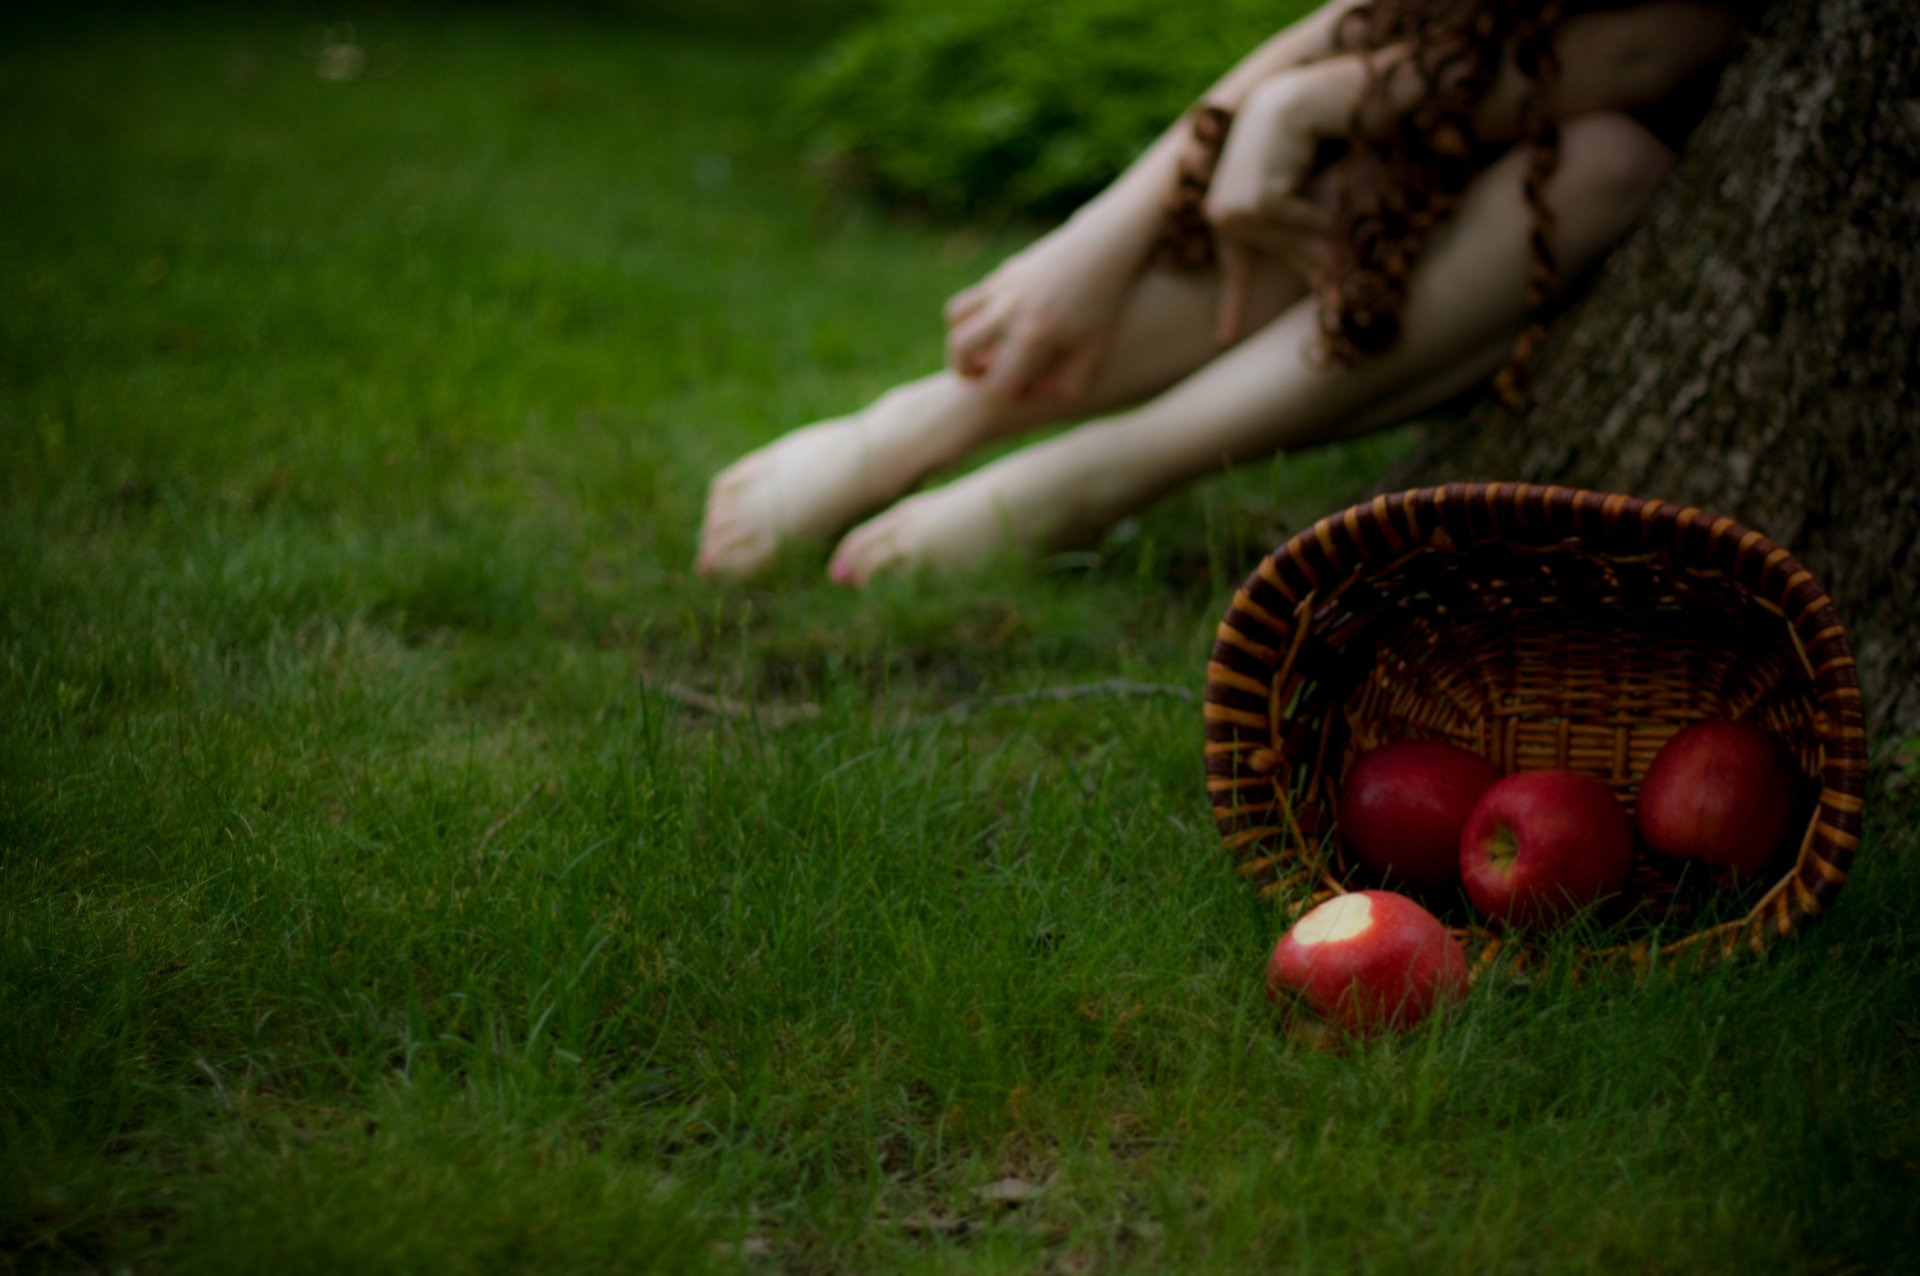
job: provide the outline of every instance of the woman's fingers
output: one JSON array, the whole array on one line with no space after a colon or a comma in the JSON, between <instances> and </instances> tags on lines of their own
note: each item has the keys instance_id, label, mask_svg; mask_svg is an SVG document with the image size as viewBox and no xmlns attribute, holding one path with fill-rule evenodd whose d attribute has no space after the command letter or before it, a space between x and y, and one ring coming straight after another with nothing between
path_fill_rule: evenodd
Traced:
<instances>
[{"instance_id":1,"label":"woman's fingers","mask_svg":"<svg viewBox=\"0 0 1920 1276\"><path fill-rule=\"evenodd\" d=\"M1058 356L1058 349L1044 337L1037 324L1017 321L1000 342L982 383L987 392L1002 401L1011 402L1026 396L1031 388Z\"/></svg>"},{"instance_id":2,"label":"woman's fingers","mask_svg":"<svg viewBox=\"0 0 1920 1276\"><path fill-rule=\"evenodd\" d=\"M1069 378L1062 385L1082 376L1079 367L1068 358L1069 347L1059 340L1052 324L1030 316L1013 313L1008 305L986 305L974 311L950 330L948 342L949 366L960 375L978 381L994 397L1010 402L1034 396L1059 373Z\"/></svg>"},{"instance_id":3,"label":"woman's fingers","mask_svg":"<svg viewBox=\"0 0 1920 1276\"><path fill-rule=\"evenodd\" d=\"M1085 394L1104 352L1100 345L1089 344L1077 348L1058 357L1051 367L1037 377L1029 386L1025 397L1036 399L1052 399L1075 400Z\"/></svg>"},{"instance_id":4,"label":"woman's fingers","mask_svg":"<svg viewBox=\"0 0 1920 1276\"><path fill-rule=\"evenodd\" d=\"M997 300L1004 311L1006 297L1010 291L1017 292L1023 262L1028 252L1024 250L1007 258L982 280L956 293L943 304L943 317L949 328L964 321Z\"/></svg>"},{"instance_id":5,"label":"woman's fingers","mask_svg":"<svg viewBox=\"0 0 1920 1276\"><path fill-rule=\"evenodd\" d=\"M1334 233L1335 221L1331 212L1298 193L1270 186L1256 194L1237 197L1227 196L1209 207L1209 219L1215 229L1228 234L1243 234L1248 237L1264 232L1280 232L1293 235L1326 236Z\"/></svg>"},{"instance_id":6,"label":"woman's fingers","mask_svg":"<svg viewBox=\"0 0 1920 1276\"><path fill-rule=\"evenodd\" d=\"M1296 192L1270 192L1261 203L1260 212L1261 221L1297 240L1301 238L1326 238L1334 232L1334 216L1331 211Z\"/></svg>"},{"instance_id":7,"label":"woman's fingers","mask_svg":"<svg viewBox=\"0 0 1920 1276\"><path fill-rule=\"evenodd\" d=\"M1319 236L1330 236L1335 230L1335 218L1329 210L1295 192L1275 190L1268 192L1261 202L1260 218L1273 226L1292 233Z\"/></svg>"},{"instance_id":8,"label":"woman's fingers","mask_svg":"<svg viewBox=\"0 0 1920 1276\"><path fill-rule=\"evenodd\" d=\"M947 300L943 308L944 321L950 329L979 311L991 297L990 280L974 285L955 294Z\"/></svg>"},{"instance_id":9,"label":"woman's fingers","mask_svg":"<svg viewBox=\"0 0 1920 1276\"><path fill-rule=\"evenodd\" d=\"M949 329L947 345L948 364L955 372L965 377L977 377L983 374L993 358L994 349L1002 340L1005 322L996 309L983 306L975 309Z\"/></svg>"},{"instance_id":10,"label":"woman's fingers","mask_svg":"<svg viewBox=\"0 0 1920 1276\"><path fill-rule=\"evenodd\" d=\"M1291 261L1300 257L1303 251L1308 249L1312 241L1298 232L1266 222L1250 221L1216 229L1221 243Z\"/></svg>"},{"instance_id":11,"label":"woman's fingers","mask_svg":"<svg viewBox=\"0 0 1920 1276\"><path fill-rule=\"evenodd\" d=\"M958 370L962 376L968 379L978 379L984 377L992 365L998 346L997 340L990 340L967 351L964 362Z\"/></svg>"},{"instance_id":12,"label":"woman's fingers","mask_svg":"<svg viewBox=\"0 0 1920 1276\"><path fill-rule=\"evenodd\" d=\"M1297 194L1264 198L1256 209L1230 209L1214 226L1218 244L1221 296L1217 338L1226 345L1245 335L1251 283L1260 257L1271 258L1304 279L1312 278L1319 266L1325 240L1334 228L1331 213Z\"/></svg>"},{"instance_id":13,"label":"woman's fingers","mask_svg":"<svg viewBox=\"0 0 1920 1276\"><path fill-rule=\"evenodd\" d=\"M1252 249L1241 240L1223 235L1219 237L1217 254L1220 283L1220 301L1216 324L1216 341L1223 346L1233 344L1243 335L1254 264Z\"/></svg>"}]
</instances>

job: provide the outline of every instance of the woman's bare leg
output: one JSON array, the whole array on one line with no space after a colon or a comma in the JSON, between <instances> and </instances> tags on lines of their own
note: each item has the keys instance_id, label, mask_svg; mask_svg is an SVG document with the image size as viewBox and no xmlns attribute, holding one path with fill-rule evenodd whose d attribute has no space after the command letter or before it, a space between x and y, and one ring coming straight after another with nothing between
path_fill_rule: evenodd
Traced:
<instances>
[{"instance_id":1,"label":"woman's bare leg","mask_svg":"<svg viewBox=\"0 0 1920 1276\"><path fill-rule=\"evenodd\" d=\"M1137 403L1177 382L1220 352L1212 337L1218 289L1212 276L1181 275L1155 270L1140 278L1119 317L1106 357L1084 394L1007 404L984 393L977 383L946 370L889 391L861 412L798 429L737 461L717 476L710 487L696 566L705 575L745 577L766 564L786 541L828 538L986 443L1039 427L1114 411ZM1275 265L1256 282L1255 316L1263 321L1279 314L1306 290L1297 277Z\"/></svg>"},{"instance_id":2,"label":"woman's bare leg","mask_svg":"<svg viewBox=\"0 0 1920 1276\"><path fill-rule=\"evenodd\" d=\"M1149 402L1022 450L943 487L913 496L847 534L829 569L836 579L858 585L884 569L924 565L950 569L975 564L1004 547L1051 548L1079 540L1178 486L1233 463L1378 427L1444 399L1494 371L1522 325L1531 217L1522 195L1525 156L1516 151L1482 173L1414 275L1398 341L1391 351L1354 369L1325 364L1310 356L1319 329L1315 303L1307 298ZM1630 227L1670 164L1672 156L1643 128L1622 116L1593 114L1564 124L1560 164L1547 192L1557 218L1552 241L1561 270L1571 276L1590 263Z\"/></svg>"}]
</instances>

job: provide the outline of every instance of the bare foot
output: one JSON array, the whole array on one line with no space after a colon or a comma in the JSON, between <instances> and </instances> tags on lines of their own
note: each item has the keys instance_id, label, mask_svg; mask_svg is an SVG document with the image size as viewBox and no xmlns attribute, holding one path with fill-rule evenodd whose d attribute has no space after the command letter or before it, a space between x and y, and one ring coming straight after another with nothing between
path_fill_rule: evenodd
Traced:
<instances>
[{"instance_id":1,"label":"bare foot","mask_svg":"<svg viewBox=\"0 0 1920 1276\"><path fill-rule=\"evenodd\" d=\"M710 482L695 568L704 575L743 578L765 567L787 540L824 538L850 523L885 496L870 496L869 447L858 416L823 421L790 433L734 462Z\"/></svg>"},{"instance_id":2,"label":"bare foot","mask_svg":"<svg viewBox=\"0 0 1920 1276\"><path fill-rule=\"evenodd\" d=\"M786 542L826 539L894 498L963 449L976 394L955 391L951 375L941 374L888 393L862 412L805 426L738 460L715 477L710 486L695 569L707 576L741 578L765 567Z\"/></svg>"},{"instance_id":3,"label":"bare foot","mask_svg":"<svg viewBox=\"0 0 1920 1276\"><path fill-rule=\"evenodd\" d=\"M860 587L882 572L923 568L954 572L979 566L1006 549L1047 550L1070 544L1104 527L1111 519L1082 484L1074 483L1074 460L1063 438L1010 455L951 483L909 497L848 533L834 553L828 573L838 583Z\"/></svg>"}]
</instances>

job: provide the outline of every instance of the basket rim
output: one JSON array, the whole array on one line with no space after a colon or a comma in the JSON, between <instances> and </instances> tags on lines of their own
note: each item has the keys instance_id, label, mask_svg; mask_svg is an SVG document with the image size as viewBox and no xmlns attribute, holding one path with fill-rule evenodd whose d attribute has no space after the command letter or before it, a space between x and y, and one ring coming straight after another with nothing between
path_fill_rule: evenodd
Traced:
<instances>
[{"instance_id":1,"label":"basket rim","mask_svg":"<svg viewBox=\"0 0 1920 1276\"><path fill-rule=\"evenodd\" d=\"M1656 946L1650 939L1590 953L1591 957L1628 959L1637 965L1693 951L1713 961L1744 949L1757 953L1824 911L1845 882L1859 848L1868 752L1863 702L1850 641L1825 591L1789 550L1732 518L1657 499L1553 485L1477 482L1411 489L1373 497L1317 520L1265 556L1235 594L1218 626L1208 665L1204 710L1209 797L1222 838L1249 878L1280 862L1290 841L1305 851L1305 842L1278 781L1270 813L1250 819L1244 796L1234 791L1249 771L1285 777L1289 765L1276 747L1283 721L1267 692L1291 665L1308 636L1313 604L1334 583L1421 550L1469 554L1477 544L1545 547L1572 544L1611 557L1662 551L1690 567L1715 571L1785 622L1811 686L1813 734L1819 749L1817 804L1793 864L1742 917ZM1309 904L1347 887L1327 874ZM1248 706L1255 689L1263 709Z\"/></svg>"}]
</instances>

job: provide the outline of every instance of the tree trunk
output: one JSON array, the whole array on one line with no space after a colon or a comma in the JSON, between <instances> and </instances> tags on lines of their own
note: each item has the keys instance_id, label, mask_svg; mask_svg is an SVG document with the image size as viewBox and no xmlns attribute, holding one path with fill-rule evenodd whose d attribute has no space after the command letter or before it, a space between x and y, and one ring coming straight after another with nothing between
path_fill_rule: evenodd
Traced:
<instances>
[{"instance_id":1,"label":"tree trunk","mask_svg":"<svg viewBox=\"0 0 1920 1276\"><path fill-rule=\"evenodd\" d=\"M1459 424L1436 430L1394 478L1395 487L1471 479L1523 479L1650 495L1723 513L1789 547L1828 590L1853 640L1876 746L1920 731L1920 423L1915 383L1920 365L1920 89L1920 10L1913 0L1775 0L1734 55L1711 114L1691 139L1666 193L1604 267L1589 293L1557 321L1534 366L1534 404L1518 415L1487 399Z\"/></svg>"}]
</instances>

